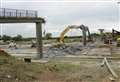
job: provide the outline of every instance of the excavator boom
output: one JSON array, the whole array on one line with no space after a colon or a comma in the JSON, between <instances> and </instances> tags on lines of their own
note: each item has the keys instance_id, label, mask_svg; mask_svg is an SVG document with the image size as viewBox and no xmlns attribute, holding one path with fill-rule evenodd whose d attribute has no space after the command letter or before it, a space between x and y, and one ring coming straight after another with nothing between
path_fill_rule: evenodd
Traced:
<instances>
[{"instance_id":1,"label":"excavator boom","mask_svg":"<svg viewBox=\"0 0 120 82\"><path fill-rule=\"evenodd\" d=\"M88 31L88 39L91 40L90 32L87 26L82 25L78 26L76 25L72 25L70 26L69 26L63 30L61 34L60 35L60 43L63 44L64 42L64 35L71 29L81 29L83 34L83 44L86 45L86 35Z\"/></svg>"}]
</instances>

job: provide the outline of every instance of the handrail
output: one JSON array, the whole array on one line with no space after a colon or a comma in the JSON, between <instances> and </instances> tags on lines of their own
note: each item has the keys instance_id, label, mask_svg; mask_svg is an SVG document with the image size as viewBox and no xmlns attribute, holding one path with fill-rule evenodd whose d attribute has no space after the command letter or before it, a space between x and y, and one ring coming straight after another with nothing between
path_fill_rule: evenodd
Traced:
<instances>
[{"instance_id":1,"label":"handrail","mask_svg":"<svg viewBox=\"0 0 120 82\"><path fill-rule=\"evenodd\" d=\"M12 17L17 18L37 18L38 16L37 11L30 10L26 10L12 9L4 8L0 8L0 17L5 18L10 17L14 18Z\"/></svg>"}]
</instances>

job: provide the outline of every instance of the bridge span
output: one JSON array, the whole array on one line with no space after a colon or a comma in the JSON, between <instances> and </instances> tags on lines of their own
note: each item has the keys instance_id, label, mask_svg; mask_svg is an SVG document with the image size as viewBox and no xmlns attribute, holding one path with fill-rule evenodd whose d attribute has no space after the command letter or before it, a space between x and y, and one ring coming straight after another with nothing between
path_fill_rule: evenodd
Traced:
<instances>
[{"instance_id":1,"label":"bridge span","mask_svg":"<svg viewBox=\"0 0 120 82\"><path fill-rule=\"evenodd\" d=\"M38 12L37 11L29 10L14 9L2 8L0 8L0 24L13 23L36 23L36 31L37 45L37 55L38 53L37 58L42 58L43 57L42 50L42 24L46 22L45 21L43 18L39 17L38 16Z\"/></svg>"}]
</instances>

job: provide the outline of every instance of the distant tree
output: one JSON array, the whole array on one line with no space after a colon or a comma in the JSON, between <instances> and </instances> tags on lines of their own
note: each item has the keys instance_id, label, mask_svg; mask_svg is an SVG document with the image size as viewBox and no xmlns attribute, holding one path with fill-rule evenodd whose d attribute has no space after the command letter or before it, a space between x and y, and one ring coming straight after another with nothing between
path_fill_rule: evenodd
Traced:
<instances>
[{"instance_id":1,"label":"distant tree","mask_svg":"<svg viewBox=\"0 0 120 82\"><path fill-rule=\"evenodd\" d=\"M101 35L97 33L91 33L91 36L94 37L99 37Z\"/></svg>"},{"instance_id":2,"label":"distant tree","mask_svg":"<svg viewBox=\"0 0 120 82\"><path fill-rule=\"evenodd\" d=\"M68 38L68 36L64 36L64 38Z\"/></svg>"},{"instance_id":3,"label":"distant tree","mask_svg":"<svg viewBox=\"0 0 120 82\"><path fill-rule=\"evenodd\" d=\"M12 39L11 38L11 37L7 35L3 35L2 38L3 41L5 42Z\"/></svg>"},{"instance_id":4,"label":"distant tree","mask_svg":"<svg viewBox=\"0 0 120 82\"><path fill-rule=\"evenodd\" d=\"M60 37L56 38L57 42L61 41L60 40Z\"/></svg>"},{"instance_id":5,"label":"distant tree","mask_svg":"<svg viewBox=\"0 0 120 82\"><path fill-rule=\"evenodd\" d=\"M22 41L23 39L24 38L20 35L18 35L14 37L13 36L12 40L17 41Z\"/></svg>"},{"instance_id":6,"label":"distant tree","mask_svg":"<svg viewBox=\"0 0 120 82\"><path fill-rule=\"evenodd\" d=\"M0 34L0 36L0 41L2 38Z\"/></svg>"},{"instance_id":7,"label":"distant tree","mask_svg":"<svg viewBox=\"0 0 120 82\"><path fill-rule=\"evenodd\" d=\"M46 33L45 38L46 40L47 38L47 40L52 38L52 34L50 33Z\"/></svg>"}]
</instances>

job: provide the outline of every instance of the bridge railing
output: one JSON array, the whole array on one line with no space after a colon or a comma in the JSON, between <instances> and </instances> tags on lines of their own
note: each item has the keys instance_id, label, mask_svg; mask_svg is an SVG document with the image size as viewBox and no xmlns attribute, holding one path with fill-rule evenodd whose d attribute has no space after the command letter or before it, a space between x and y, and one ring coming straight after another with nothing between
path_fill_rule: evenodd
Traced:
<instances>
[{"instance_id":1,"label":"bridge railing","mask_svg":"<svg viewBox=\"0 0 120 82\"><path fill-rule=\"evenodd\" d=\"M22 10L12 9L4 8L0 8L0 17L5 18L9 17L9 18L11 17L14 18L12 17L17 18L37 18L37 11L29 10Z\"/></svg>"}]
</instances>

